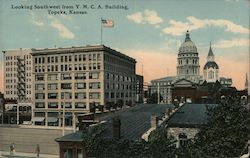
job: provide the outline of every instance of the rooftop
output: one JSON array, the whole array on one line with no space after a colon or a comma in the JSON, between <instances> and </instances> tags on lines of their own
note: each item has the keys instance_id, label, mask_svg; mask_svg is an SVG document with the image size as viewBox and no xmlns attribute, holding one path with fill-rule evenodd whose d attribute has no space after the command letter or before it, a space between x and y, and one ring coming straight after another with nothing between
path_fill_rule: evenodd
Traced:
<instances>
[{"instance_id":1,"label":"rooftop","mask_svg":"<svg viewBox=\"0 0 250 158\"><path fill-rule=\"evenodd\" d=\"M40 55L57 54L69 53L84 52L100 51L104 51L115 54L116 55L120 57L126 58L127 59L131 61L136 63L136 61L135 59L128 56L122 53L115 50L104 45L89 45L85 46L74 46L70 47L50 48L37 49L33 48L31 49L32 51L32 56Z\"/></svg>"},{"instance_id":2,"label":"rooftop","mask_svg":"<svg viewBox=\"0 0 250 158\"><path fill-rule=\"evenodd\" d=\"M167 124L167 127L198 127L202 125L207 123L208 119L207 112L207 107L212 107L218 105L216 104L193 104L185 103L182 107L175 112L168 120L166 124Z\"/></svg>"}]
</instances>

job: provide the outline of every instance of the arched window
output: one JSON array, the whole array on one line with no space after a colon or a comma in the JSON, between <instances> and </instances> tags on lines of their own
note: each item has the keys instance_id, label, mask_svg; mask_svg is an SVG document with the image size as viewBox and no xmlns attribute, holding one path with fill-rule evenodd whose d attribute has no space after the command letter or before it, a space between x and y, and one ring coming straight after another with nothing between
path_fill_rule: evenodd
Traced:
<instances>
[{"instance_id":1,"label":"arched window","mask_svg":"<svg viewBox=\"0 0 250 158\"><path fill-rule=\"evenodd\" d=\"M187 143L188 139L186 134L185 133L181 133L180 135L179 133L179 147L183 147L187 145Z\"/></svg>"},{"instance_id":2,"label":"arched window","mask_svg":"<svg viewBox=\"0 0 250 158\"><path fill-rule=\"evenodd\" d=\"M208 74L208 79L213 79L214 77L214 73L211 69Z\"/></svg>"}]
</instances>

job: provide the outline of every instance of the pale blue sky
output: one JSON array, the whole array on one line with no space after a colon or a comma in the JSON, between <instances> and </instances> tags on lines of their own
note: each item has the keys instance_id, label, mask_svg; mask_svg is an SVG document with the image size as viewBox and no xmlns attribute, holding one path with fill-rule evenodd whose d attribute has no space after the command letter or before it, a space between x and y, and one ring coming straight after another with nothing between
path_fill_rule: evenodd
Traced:
<instances>
[{"instance_id":1,"label":"pale blue sky","mask_svg":"<svg viewBox=\"0 0 250 158\"><path fill-rule=\"evenodd\" d=\"M133 56L133 51L146 51L152 53L162 53L167 56L170 55L177 55L178 49L185 37L185 31L189 28L191 35L191 39L195 42L201 57L205 57L208 51L209 42L212 41L216 57L237 62L245 69L239 75L245 76L247 69L247 58L249 51L249 0L73 0L45 0L41 1L31 0L0 0L0 50L26 48L48 48L56 46L61 47L85 45L100 44L100 32L101 18L114 20L115 25L114 28L103 28L103 43L108 46L120 50L129 55ZM84 15L67 15L63 16L59 15L49 15L47 10L11 9L11 5L17 6L24 5L74 5L78 4L97 5L128 5L128 10L103 9L87 10L88 14ZM145 64L142 58L138 64ZM145 80L153 80L153 76ZM0 59L0 63L2 63L2 53ZM169 69L175 69L175 65L173 67Z\"/></svg>"}]
</instances>

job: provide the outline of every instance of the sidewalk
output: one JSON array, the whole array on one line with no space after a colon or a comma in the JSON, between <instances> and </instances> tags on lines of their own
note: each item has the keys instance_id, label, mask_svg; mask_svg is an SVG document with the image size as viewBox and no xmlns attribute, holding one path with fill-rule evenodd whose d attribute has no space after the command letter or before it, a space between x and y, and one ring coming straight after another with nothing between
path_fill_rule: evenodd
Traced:
<instances>
[{"instance_id":1,"label":"sidewalk","mask_svg":"<svg viewBox=\"0 0 250 158\"><path fill-rule=\"evenodd\" d=\"M37 158L36 153L29 153L15 152L14 155L10 155L10 152L8 151L0 151L0 158ZM45 154L41 154L40 153L39 158L59 158L59 155L51 155Z\"/></svg>"}]
</instances>

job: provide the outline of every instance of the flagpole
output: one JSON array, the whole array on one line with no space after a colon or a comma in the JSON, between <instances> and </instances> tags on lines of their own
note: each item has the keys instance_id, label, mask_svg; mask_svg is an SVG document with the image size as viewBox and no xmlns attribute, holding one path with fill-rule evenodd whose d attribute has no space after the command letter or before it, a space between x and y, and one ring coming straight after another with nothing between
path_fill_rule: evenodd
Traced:
<instances>
[{"instance_id":1,"label":"flagpole","mask_svg":"<svg viewBox=\"0 0 250 158\"><path fill-rule=\"evenodd\" d=\"M101 46L102 44L102 28L103 30L102 25L102 17L101 20Z\"/></svg>"}]
</instances>

